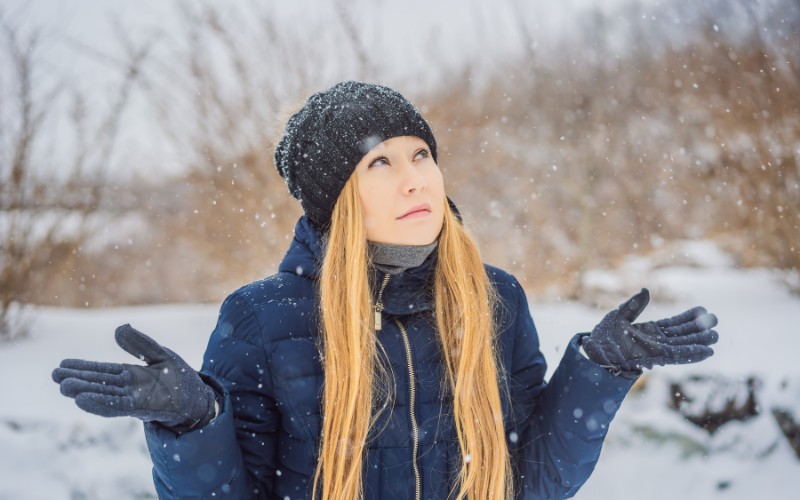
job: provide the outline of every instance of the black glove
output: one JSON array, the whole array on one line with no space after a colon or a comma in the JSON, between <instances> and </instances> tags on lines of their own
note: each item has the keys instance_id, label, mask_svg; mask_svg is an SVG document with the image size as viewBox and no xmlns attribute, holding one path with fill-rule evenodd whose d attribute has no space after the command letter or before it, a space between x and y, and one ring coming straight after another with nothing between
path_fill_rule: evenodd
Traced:
<instances>
[{"instance_id":1,"label":"black glove","mask_svg":"<svg viewBox=\"0 0 800 500\"><path fill-rule=\"evenodd\" d=\"M589 336L583 338L583 346L587 355L591 360L615 373L631 378L641 375L643 368L651 368L655 365L678 364L698 362L711 356L714 352L709 346L717 342L719 333L711 329L718 324L716 316L709 313L702 307L693 308L673 317L652 322L632 324L649 302L649 290L643 289L615 310L606 315Z\"/></svg>"},{"instance_id":2,"label":"black glove","mask_svg":"<svg viewBox=\"0 0 800 500\"><path fill-rule=\"evenodd\" d=\"M52 373L53 380L59 384L63 395L74 398L77 405L85 411L105 417L132 416L147 422L156 421L177 432L181 432L204 426L215 417L215 392L201 380L199 374L185 363L178 355L127 324L116 328L115 339L119 346L129 353L145 362L147 366L88 361L76 359L65 359Z\"/></svg>"}]
</instances>

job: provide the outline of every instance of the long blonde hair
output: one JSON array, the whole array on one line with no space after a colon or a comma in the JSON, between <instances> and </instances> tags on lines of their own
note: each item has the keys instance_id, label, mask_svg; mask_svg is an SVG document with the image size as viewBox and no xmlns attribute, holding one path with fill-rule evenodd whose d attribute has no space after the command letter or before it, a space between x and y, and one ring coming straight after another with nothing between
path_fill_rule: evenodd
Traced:
<instances>
[{"instance_id":1,"label":"long blonde hair","mask_svg":"<svg viewBox=\"0 0 800 500\"><path fill-rule=\"evenodd\" d=\"M321 329L321 351L325 376L322 406L322 434L318 462L313 481L314 499L319 491L323 500L363 498L362 471L367 437L380 412L372 413L382 395L388 400L388 368L378 355L368 271L369 259L365 224L359 197L356 176L352 175L337 200L326 240L319 284ZM452 393L454 420L463 460L452 496L458 499L509 498L513 495L511 467L504 429L500 395L500 373L496 353L494 314L499 299L486 274L477 248L445 201L445 219L439 239L434 285L434 310L446 368L443 383Z\"/></svg>"}]
</instances>

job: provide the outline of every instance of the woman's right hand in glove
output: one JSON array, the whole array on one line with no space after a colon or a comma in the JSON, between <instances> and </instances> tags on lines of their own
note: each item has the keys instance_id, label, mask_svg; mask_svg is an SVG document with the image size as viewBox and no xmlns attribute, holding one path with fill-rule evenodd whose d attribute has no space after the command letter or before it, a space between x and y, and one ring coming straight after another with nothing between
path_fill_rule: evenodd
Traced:
<instances>
[{"instance_id":1,"label":"woman's right hand in glove","mask_svg":"<svg viewBox=\"0 0 800 500\"><path fill-rule=\"evenodd\" d=\"M176 432L183 432L204 426L215 417L215 393L184 360L146 335L127 324L116 328L115 339L120 347L147 365L136 365L66 359L52 373L53 380L60 385L61 394L75 399L76 404L85 411L105 417L130 416L149 422L158 422Z\"/></svg>"}]
</instances>

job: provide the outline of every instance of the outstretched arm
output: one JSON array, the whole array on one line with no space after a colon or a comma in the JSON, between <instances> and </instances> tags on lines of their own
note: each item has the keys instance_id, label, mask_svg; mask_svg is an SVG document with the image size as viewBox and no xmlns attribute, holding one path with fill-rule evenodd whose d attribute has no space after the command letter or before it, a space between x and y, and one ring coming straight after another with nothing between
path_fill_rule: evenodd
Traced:
<instances>
[{"instance_id":1,"label":"outstretched arm","mask_svg":"<svg viewBox=\"0 0 800 500\"><path fill-rule=\"evenodd\" d=\"M511 447L521 479L521 498L566 498L574 495L589 477L595 466L611 422L626 394L643 369L658 364L697 362L713 354L710 346L719 336L712 329L718 320L702 308L695 308L673 317L650 323L632 324L648 303L649 295L645 289L607 315L590 334L578 334L570 341L559 365L547 384L543 380L544 363L524 293L520 287L520 301L518 305L517 343L514 348L512 387L525 388L517 391L516 400L523 401L526 396L532 405L529 416L518 428L518 443ZM579 352L582 343L589 358Z\"/></svg>"},{"instance_id":2,"label":"outstretched arm","mask_svg":"<svg viewBox=\"0 0 800 500\"><path fill-rule=\"evenodd\" d=\"M248 302L236 292L226 299L221 308L217 324L210 338L205 354L201 376L209 383L215 385L222 398L219 415L205 428L178 436L158 425L145 425L146 437L154 466L153 473L159 498L266 498L271 495L277 466L277 431L280 419L276 403L272 396L272 385L261 328Z\"/></svg>"},{"instance_id":3,"label":"outstretched arm","mask_svg":"<svg viewBox=\"0 0 800 500\"><path fill-rule=\"evenodd\" d=\"M515 341L511 357L510 389L514 419L509 430L509 447L518 481L517 498L546 499L568 498L574 495L590 476L598 460L602 445L611 421L634 380L616 376L579 353L581 335L577 335L569 342L560 362L549 381L544 380L546 367L537 334L524 292L520 285L516 283L517 293L516 319L513 325Z\"/></svg>"}]
</instances>

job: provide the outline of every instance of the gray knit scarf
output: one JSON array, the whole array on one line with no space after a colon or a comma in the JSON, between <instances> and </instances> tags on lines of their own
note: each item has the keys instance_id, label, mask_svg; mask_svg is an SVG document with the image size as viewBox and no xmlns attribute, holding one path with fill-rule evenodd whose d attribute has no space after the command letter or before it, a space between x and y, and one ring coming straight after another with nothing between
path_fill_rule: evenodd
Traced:
<instances>
[{"instance_id":1,"label":"gray knit scarf","mask_svg":"<svg viewBox=\"0 0 800 500\"><path fill-rule=\"evenodd\" d=\"M416 267L422 264L423 262L438 245L438 238L430 244L426 245L410 245L379 243L368 241L369 251L373 264L378 270L393 275L401 273L407 269Z\"/></svg>"}]
</instances>

